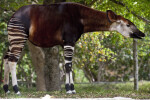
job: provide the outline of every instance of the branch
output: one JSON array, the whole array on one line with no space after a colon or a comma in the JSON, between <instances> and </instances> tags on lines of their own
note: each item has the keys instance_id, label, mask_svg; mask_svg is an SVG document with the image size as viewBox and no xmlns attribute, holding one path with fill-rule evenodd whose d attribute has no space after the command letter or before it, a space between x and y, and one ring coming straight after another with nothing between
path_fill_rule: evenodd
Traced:
<instances>
[{"instance_id":1,"label":"branch","mask_svg":"<svg viewBox=\"0 0 150 100\"><path fill-rule=\"evenodd\" d=\"M139 19L140 19L147 23L150 23L150 20L147 19L139 15L138 15L134 12L129 9L128 6L127 6L123 3L119 1L113 0L109 0L115 3L124 7L127 7L125 8L129 11L127 12L130 12L136 17Z\"/></svg>"},{"instance_id":2,"label":"branch","mask_svg":"<svg viewBox=\"0 0 150 100\"><path fill-rule=\"evenodd\" d=\"M140 19L147 23L150 23L150 20L147 19L143 17L136 14L135 12L131 11L131 13L139 19Z\"/></svg>"}]
</instances>

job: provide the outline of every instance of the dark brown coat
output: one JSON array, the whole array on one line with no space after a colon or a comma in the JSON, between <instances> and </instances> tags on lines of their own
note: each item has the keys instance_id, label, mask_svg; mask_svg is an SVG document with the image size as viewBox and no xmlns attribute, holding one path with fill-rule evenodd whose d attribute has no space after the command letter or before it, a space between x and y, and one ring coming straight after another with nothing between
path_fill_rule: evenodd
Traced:
<instances>
[{"instance_id":1,"label":"dark brown coat","mask_svg":"<svg viewBox=\"0 0 150 100\"><path fill-rule=\"evenodd\" d=\"M14 17L21 19L22 23L25 25L26 29L26 34L28 34L29 38L30 41L34 44L38 46L45 47L50 47L56 45L62 45L62 46L66 44L74 45L75 43L80 37L83 33L87 32L104 30L108 30L110 23L109 23L105 12L101 12L87 7L76 3L58 3L60 4L42 5L32 5L24 6L17 11L13 16Z\"/></svg>"}]
</instances>

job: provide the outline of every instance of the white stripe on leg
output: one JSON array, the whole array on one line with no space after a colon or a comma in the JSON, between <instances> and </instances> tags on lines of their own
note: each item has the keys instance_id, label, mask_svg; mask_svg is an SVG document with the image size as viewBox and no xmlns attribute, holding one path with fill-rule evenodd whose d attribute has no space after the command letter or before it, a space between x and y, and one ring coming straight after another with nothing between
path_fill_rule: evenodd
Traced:
<instances>
[{"instance_id":1,"label":"white stripe on leg","mask_svg":"<svg viewBox=\"0 0 150 100\"><path fill-rule=\"evenodd\" d=\"M66 84L69 84L69 73L66 73Z\"/></svg>"},{"instance_id":2,"label":"white stripe on leg","mask_svg":"<svg viewBox=\"0 0 150 100\"><path fill-rule=\"evenodd\" d=\"M72 71L70 71L70 83L73 84L74 83L73 80Z\"/></svg>"},{"instance_id":3,"label":"white stripe on leg","mask_svg":"<svg viewBox=\"0 0 150 100\"><path fill-rule=\"evenodd\" d=\"M18 85L17 82L16 72L16 68L17 62L10 62L9 60L8 64L9 63L10 70L12 77L12 84L13 86Z\"/></svg>"},{"instance_id":4,"label":"white stripe on leg","mask_svg":"<svg viewBox=\"0 0 150 100\"><path fill-rule=\"evenodd\" d=\"M8 59L4 59L4 85L8 84L7 85L9 84L9 75L10 69L8 63Z\"/></svg>"},{"instance_id":5,"label":"white stripe on leg","mask_svg":"<svg viewBox=\"0 0 150 100\"><path fill-rule=\"evenodd\" d=\"M68 63L72 63L72 61L65 60L65 64Z\"/></svg>"},{"instance_id":6,"label":"white stripe on leg","mask_svg":"<svg viewBox=\"0 0 150 100\"><path fill-rule=\"evenodd\" d=\"M73 81L72 71L70 71L70 74L69 73L66 73L66 84L73 84L74 82ZM69 82L69 80L71 81ZM70 75L70 77L69 76ZM70 78L70 79L69 79Z\"/></svg>"},{"instance_id":7,"label":"white stripe on leg","mask_svg":"<svg viewBox=\"0 0 150 100\"><path fill-rule=\"evenodd\" d=\"M67 49L72 49L74 52L74 47L72 46L66 45L65 47L64 45L64 50Z\"/></svg>"}]
</instances>

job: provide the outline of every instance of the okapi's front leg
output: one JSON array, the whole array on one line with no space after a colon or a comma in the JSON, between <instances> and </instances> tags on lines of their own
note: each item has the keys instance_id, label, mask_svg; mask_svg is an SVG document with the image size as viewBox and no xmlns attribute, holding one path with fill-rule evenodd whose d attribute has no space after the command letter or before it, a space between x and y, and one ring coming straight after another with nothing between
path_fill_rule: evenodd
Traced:
<instances>
[{"instance_id":1,"label":"okapi's front leg","mask_svg":"<svg viewBox=\"0 0 150 100\"><path fill-rule=\"evenodd\" d=\"M66 85L65 86L67 95L68 94L75 94L76 92L74 89L74 84L72 74L72 58L74 50L74 47L69 45L65 45L64 48L64 52L65 62L66 76Z\"/></svg>"}]
</instances>

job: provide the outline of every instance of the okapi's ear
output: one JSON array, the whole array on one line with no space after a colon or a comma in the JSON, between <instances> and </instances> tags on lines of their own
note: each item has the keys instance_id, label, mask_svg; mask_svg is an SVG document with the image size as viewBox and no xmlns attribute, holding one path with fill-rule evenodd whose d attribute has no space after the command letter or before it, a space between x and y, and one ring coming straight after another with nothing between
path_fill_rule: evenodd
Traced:
<instances>
[{"instance_id":1,"label":"okapi's ear","mask_svg":"<svg viewBox=\"0 0 150 100\"><path fill-rule=\"evenodd\" d=\"M107 17L110 22L114 22L117 21L117 16L113 11L109 10L107 10Z\"/></svg>"}]
</instances>

